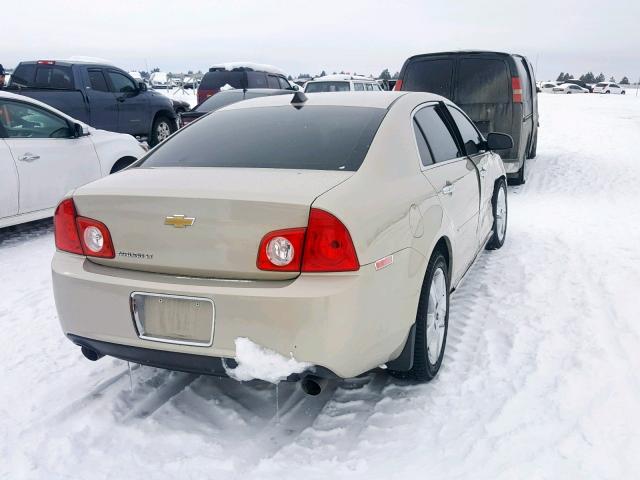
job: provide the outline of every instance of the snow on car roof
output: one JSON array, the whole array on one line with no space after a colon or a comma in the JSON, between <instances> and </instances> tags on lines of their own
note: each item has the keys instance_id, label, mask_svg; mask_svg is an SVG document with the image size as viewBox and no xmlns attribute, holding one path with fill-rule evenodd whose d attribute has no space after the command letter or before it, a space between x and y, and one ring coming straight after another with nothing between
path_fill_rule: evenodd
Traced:
<instances>
[{"instance_id":1,"label":"snow on car roof","mask_svg":"<svg viewBox=\"0 0 640 480\"><path fill-rule=\"evenodd\" d=\"M359 75L341 74L333 74L331 75L327 75L320 77L315 78L309 82L330 81L344 81L355 80L368 81L375 82L375 79Z\"/></svg>"},{"instance_id":2,"label":"snow on car roof","mask_svg":"<svg viewBox=\"0 0 640 480\"><path fill-rule=\"evenodd\" d=\"M250 69L256 71L260 71L282 75L286 76L285 72L275 66L250 62L228 62L212 65L210 69L222 69L230 71L236 69L242 69L240 68Z\"/></svg>"}]
</instances>

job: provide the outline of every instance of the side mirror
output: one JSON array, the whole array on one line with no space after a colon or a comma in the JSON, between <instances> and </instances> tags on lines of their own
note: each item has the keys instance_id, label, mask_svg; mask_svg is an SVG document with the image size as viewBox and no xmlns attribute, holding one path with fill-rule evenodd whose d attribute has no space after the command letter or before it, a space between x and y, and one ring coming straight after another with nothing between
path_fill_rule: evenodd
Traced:
<instances>
[{"instance_id":1,"label":"side mirror","mask_svg":"<svg viewBox=\"0 0 640 480\"><path fill-rule=\"evenodd\" d=\"M147 86L145 82L138 82L138 87L140 92L146 92L147 90Z\"/></svg>"},{"instance_id":2,"label":"side mirror","mask_svg":"<svg viewBox=\"0 0 640 480\"><path fill-rule=\"evenodd\" d=\"M487 135L486 145L488 150L503 150L510 149L514 146L513 140L511 136L503 133L492 132Z\"/></svg>"},{"instance_id":3,"label":"side mirror","mask_svg":"<svg viewBox=\"0 0 640 480\"><path fill-rule=\"evenodd\" d=\"M89 135L89 131L87 126L78 123L74 123L73 126L73 134L74 138L79 138L83 136Z\"/></svg>"}]
</instances>

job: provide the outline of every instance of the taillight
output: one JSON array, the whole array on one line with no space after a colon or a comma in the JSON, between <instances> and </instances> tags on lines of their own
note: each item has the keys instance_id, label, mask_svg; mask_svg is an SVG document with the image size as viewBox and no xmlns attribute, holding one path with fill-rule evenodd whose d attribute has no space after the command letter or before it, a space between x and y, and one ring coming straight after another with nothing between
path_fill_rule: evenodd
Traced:
<instances>
[{"instance_id":1,"label":"taillight","mask_svg":"<svg viewBox=\"0 0 640 480\"><path fill-rule=\"evenodd\" d=\"M519 77L512 77L511 81L512 85L513 101L515 103L522 103L522 91L520 79Z\"/></svg>"},{"instance_id":2,"label":"taillight","mask_svg":"<svg viewBox=\"0 0 640 480\"><path fill-rule=\"evenodd\" d=\"M72 199L65 199L57 206L54 216L54 231L56 247L61 250L80 255L104 258L115 258L115 253L111 237L108 228L103 223L93 219L78 216Z\"/></svg>"},{"instance_id":3,"label":"taillight","mask_svg":"<svg viewBox=\"0 0 640 480\"><path fill-rule=\"evenodd\" d=\"M359 261L350 235L347 229L341 221L331 214L323 210L312 208L310 213L303 252L302 267L302 272L326 272L355 271L359 269Z\"/></svg>"},{"instance_id":4,"label":"taillight","mask_svg":"<svg viewBox=\"0 0 640 480\"><path fill-rule=\"evenodd\" d=\"M288 229L273 231L264 236L260 244L257 261L257 266L260 270L275 271L300 271L305 233L306 228L293 228Z\"/></svg>"},{"instance_id":5,"label":"taillight","mask_svg":"<svg viewBox=\"0 0 640 480\"><path fill-rule=\"evenodd\" d=\"M62 201L56 208L54 216L54 232L56 248L71 253L82 255L83 251L76 224L76 210L73 200L69 198Z\"/></svg>"},{"instance_id":6,"label":"taillight","mask_svg":"<svg viewBox=\"0 0 640 480\"><path fill-rule=\"evenodd\" d=\"M331 214L323 210L312 208L310 214L307 228L296 228L273 231L264 236L260 244L257 261L257 266L260 270L296 272L326 272L357 271L360 267L356 252L350 235L347 229L341 221Z\"/></svg>"},{"instance_id":7,"label":"taillight","mask_svg":"<svg viewBox=\"0 0 640 480\"><path fill-rule=\"evenodd\" d=\"M220 91L219 89L202 89L201 87L198 91L197 95L197 99L198 103L202 103L203 102L208 98L212 96Z\"/></svg>"},{"instance_id":8,"label":"taillight","mask_svg":"<svg viewBox=\"0 0 640 480\"><path fill-rule=\"evenodd\" d=\"M86 256L105 258L114 258L115 254L113 245L108 228L103 223L96 220L84 217L77 217L76 222L83 250Z\"/></svg>"},{"instance_id":9,"label":"taillight","mask_svg":"<svg viewBox=\"0 0 640 480\"><path fill-rule=\"evenodd\" d=\"M401 91L402 85L404 80L398 79L395 84L393 90L394 91Z\"/></svg>"}]
</instances>

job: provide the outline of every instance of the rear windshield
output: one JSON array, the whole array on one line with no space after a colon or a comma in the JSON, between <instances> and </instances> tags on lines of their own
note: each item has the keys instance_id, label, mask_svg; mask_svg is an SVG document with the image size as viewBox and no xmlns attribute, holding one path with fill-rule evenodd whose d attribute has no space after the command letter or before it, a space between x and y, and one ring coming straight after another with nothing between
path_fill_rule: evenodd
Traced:
<instances>
[{"instance_id":1,"label":"rear windshield","mask_svg":"<svg viewBox=\"0 0 640 480\"><path fill-rule=\"evenodd\" d=\"M335 81L331 82L315 82L307 84L305 91L307 93L329 92L350 91L350 86L349 82L343 81Z\"/></svg>"},{"instance_id":2,"label":"rear windshield","mask_svg":"<svg viewBox=\"0 0 640 480\"><path fill-rule=\"evenodd\" d=\"M457 102L464 104L493 103L508 103L510 96L510 77L506 63L500 59L467 58L461 60L458 72L458 83Z\"/></svg>"},{"instance_id":3,"label":"rear windshield","mask_svg":"<svg viewBox=\"0 0 640 480\"><path fill-rule=\"evenodd\" d=\"M211 114L192 124L162 144L141 163L140 167L223 167L332 170L356 171L361 165L378 128L386 113L386 109L362 107L326 106L308 106L297 109L290 105L280 106L224 110Z\"/></svg>"},{"instance_id":4,"label":"rear windshield","mask_svg":"<svg viewBox=\"0 0 640 480\"><path fill-rule=\"evenodd\" d=\"M200 89L211 90L219 89L227 84L235 88L244 88L244 72L238 71L236 72L224 70L226 71L219 71L209 72L204 75L200 84Z\"/></svg>"},{"instance_id":5,"label":"rear windshield","mask_svg":"<svg viewBox=\"0 0 640 480\"><path fill-rule=\"evenodd\" d=\"M454 61L449 59L415 60L407 67L403 84L402 90L413 91L429 92L451 98L451 85Z\"/></svg>"},{"instance_id":6,"label":"rear windshield","mask_svg":"<svg viewBox=\"0 0 640 480\"><path fill-rule=\"evenodd\" d=\"M260 92L249 90L245 91L241 90L234 90L232 91L222 92L210 97L195 108L194 110L198 112L208 112L216 110L228 105L241 101L271 95L268 93ZM271 92L278 92L274 94L291 94L291 91L274 90Z\"/></svg>"},{"instance_id":7,"label":"rear windshield","mask_svg":"<svg viewBox=\"0 0 640 480\"><path fill-rule=\"evenodd\" d=\"M71 67L68 66L54 65L26 64L24 65L19 65L12 76L11 81L12 85L25 87L42 88L69 89L73 89L74 85Z\"/></svg>"}]
</instances>

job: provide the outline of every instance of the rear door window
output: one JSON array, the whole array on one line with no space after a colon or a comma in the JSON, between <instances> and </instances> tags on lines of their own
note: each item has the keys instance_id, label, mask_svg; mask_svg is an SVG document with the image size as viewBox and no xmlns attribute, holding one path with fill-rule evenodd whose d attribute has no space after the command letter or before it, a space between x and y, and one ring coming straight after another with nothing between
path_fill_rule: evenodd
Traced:
<instances>
[{"instance_id":1,"label":"rear door window","mask_svg":"<svg viewBox=\"0 0 640 480\"><path fill-rule=\"evenodd\" d=\"M429 60L417 60L410 63L407 67L402 89L409 91L416 91L429 92L451 98L451 86L454 62L450 59L433 59Z\"/></svg>"},{"instance_id":2,"label":"rear door window","mask_svg":"<svg viewBox=\"0 0 640 480\"><path fill-rule=\"evenodd\" d=\"M510 90L510 78L507 65L502 59L480 58L463 58L460 62L458 72L457 99L457 103L462 104L505 103L509 102Z\"/></svg>"},{"instance_id":3,"label":"rear door window","mask_svg":"<svg viewBox=\"0 0 640 480\"><path fill-rule=\"evenodd\" d=\"M91 89L97 91L105 92L109 92L109 88L103 73L102 69L89 69L88 72Z\"/></svg>"},{"instance_id":4,"label":"rear door window","mask_svg":"<svg viewBox=\"0 0 640 480\"><path fill-rule=\"evenodd\" d=\"M377 130L388 110L380 108L333 106L307 106L298 110L287 104L282 106L222 110L203 117L175 135L152 152L140 166L145 167L218 167L333 170L356 171L362 164Z\"/></svg>"},{"instance_id":5,"label":"rear door window","mask_svg":"<svg viewBox=\"0 0 640 480\"><path fill-rule=\"evenodd\" d=\"M423 108L416 113L414 117L420 128L424 133L433 156L433 160L437 163L460 157L456 143L449 129L446 124L442 114L436 108L432 106Z\"/></svg>"},{"instance_id":6,"label":"rear door window","mask_svg":"<svg viewBox=\"0 0 640 480\"><path fill-rule=\"evenodd\" d=\"M354 90L357 91L364 91L364 84L360 83L354 83Z\"/></svg>"},{"instance_id":7,"label":"rear door window","mask_svg":"<svg viewBox=\"0 0 640 480\"><path fill-rule=\"evenodd\" d=\"M459 131L467 155L476 155L479 151L479 145L483 142L483 138L476 128L466 116L459 110L453 107L449 106L448 109Z\"/></svg>"},{"instance_id":8,"label":"rear door window","mask_svg":"<svg viewBox=\"0 0 640 480\"><path fill-rule=\"evenodd\" d=\"M253 72L249 71L251 72L247 72L248 88L268 88L267 79L265 73L261 72Z\"/></svg>"},{"instance_id":9,"label":"rear door window","mask_svg":"<svg viewBox=\"0 0 640 480\"><path fill-rule=\"evenodd\" d=\"M274 89L279 89L280 87L280 85L277 77L272 75L268 75L267 77L268 83L268 87Z\"/></svg>"},{"instance_id":10,"label":"rear door window","mask_svg":"<svg viewBox=\"0 0 640 480\"><path fill-rule=\"evenodd\" d=\"M368 83L366 84L365 85L366 91L373 91L373 87L372 84Z\"/></svg>"},{"instance_id":11,"label":"rear door window","mask_svg":"<svg viewBox=\"0 0 640 480\"><path fill-rule=\"evenodd\" d=\"M36 68L34 81L32 86L38 88L70 89L74 89L74 82L71 68L67 66L53 65L38 65Z\"/></svg>"}]
</instances>

